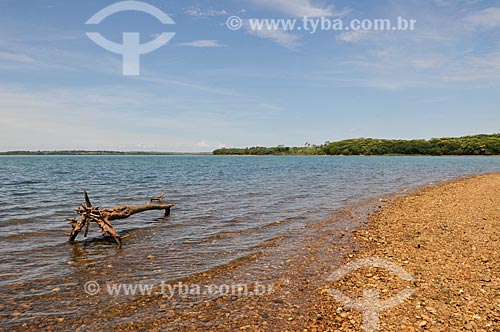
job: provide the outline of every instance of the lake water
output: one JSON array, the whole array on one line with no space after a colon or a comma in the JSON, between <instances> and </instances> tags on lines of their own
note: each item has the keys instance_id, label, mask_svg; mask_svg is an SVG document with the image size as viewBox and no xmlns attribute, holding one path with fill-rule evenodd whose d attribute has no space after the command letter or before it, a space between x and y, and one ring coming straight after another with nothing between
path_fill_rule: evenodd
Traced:
<instances>
[{"instance_id":1,"label":"lake water","mask_svg":"<svg viewBox=\"0 0 500 332\"><path fill-rule=\"evenodd\" d=\"M278 237L285 237L293 231L326 219L331 212L346 205L372 198L466 175L500 171L500 157L248 157L192 156L5 156L0 159L0 287L11 289L1 295L12 300L42 293L56 286L58 281L78 274L86 267L97 268L112 265L121 277L172 280L205 271L259 251L264 243ZM117 248L112 239L102 237L97 225L92 225L87 239L81 233L75 244L69 244L65 234L72 229L64 219L77 216L73 212L83 200L83 190L87 190L94 205L102 207L145 203L148 198L166 191L166 201L177 203L169 218L163 218L161 211L146 212L114 223L118 233L129 235L122 248ZM155 259L141 265L151 254Z\"/></svg>"}]
</instances>

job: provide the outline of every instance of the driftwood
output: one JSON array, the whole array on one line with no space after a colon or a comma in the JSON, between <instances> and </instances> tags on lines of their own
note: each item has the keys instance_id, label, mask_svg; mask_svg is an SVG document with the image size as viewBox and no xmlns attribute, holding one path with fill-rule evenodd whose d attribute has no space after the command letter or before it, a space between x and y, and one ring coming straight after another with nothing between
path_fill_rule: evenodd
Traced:
<instances>
[{"instance_id":1,"label":"driftwood","mask_svg":"<svg viewBox=\"0 0 500 332\"><path fill-rule=\"evenodd\" d=\"M176 204L165 204L163 201L164 193L158 196L151 198L149 202L143 205L133 206L118 206L111 208L101 209L92 205L86 191L85 190L84 195L85 200L75 212L81 216L80 220L75 218L66 219L71 223L73 228L69 236L69 241L74 241L83 228L85 227L84 237L87 237L90 223L93 222L97 223L101 229L104 236L108 232L114 239L118 245L121 245L121 240L125 237L121 237L114 229L110 222L113 220L124 219L129 217L134 214L151 210L164 210L167 217L170 213L170 209ZM154 204L153 202L159 202Z\"/></svg>"}]
</instances>

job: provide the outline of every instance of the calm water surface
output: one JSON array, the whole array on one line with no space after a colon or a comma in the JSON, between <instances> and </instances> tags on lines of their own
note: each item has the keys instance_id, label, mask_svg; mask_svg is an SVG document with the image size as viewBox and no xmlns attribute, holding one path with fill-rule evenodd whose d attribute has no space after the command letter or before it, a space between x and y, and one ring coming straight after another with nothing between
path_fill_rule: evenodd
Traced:
<instances>
[{"instance_id":1,"label":"calm water surface","mask_svg":"<svg viewBox=\"0 0 500 332\"><path fill-rule=\"evenodd\" d=\"M79 273L79 268L97 266L112 265L123 278L149 278L174 279L214 268L257 251L265 241L289 234L295 229L323 220L334 210L350 203L466 175L500 171L500 157L238 157L204 156L3 156L0 160L0 287L31 287L31 293L44 292L47 286L40 290L32 285L41 281L50 288L51 281ZM68 244L65 233L71 230L66 218L75 216L73 212L83 199L82 190L87 190L94 205L102 207L141 203L165 190L167 199L178 204L166 220L160 211L147 212L113 224L121 234L129 234L122 249L117 249L113 241L102 237L97 225L92 225L87 240L80 235L76 244ZM12 298L26 296L26 291L7 295ZM157 258L143 263L150 254ZM78 262L76 266L67 262Z\"/></svg>"}]
</instances>

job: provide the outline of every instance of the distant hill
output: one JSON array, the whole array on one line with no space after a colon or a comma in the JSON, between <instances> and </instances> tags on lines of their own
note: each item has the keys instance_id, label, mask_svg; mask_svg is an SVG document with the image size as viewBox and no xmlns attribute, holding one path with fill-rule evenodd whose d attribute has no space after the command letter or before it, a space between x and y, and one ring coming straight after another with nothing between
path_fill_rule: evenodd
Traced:
<instances>
[{"instance_id":1,"label":"distant hill","mask_svg":"<svg viewBox=\"0 0 500 332\"><path fill-rule=\"evenodd\" d=\"M228 148L224 148L213 151L213 155L434 155L438 156L443 155L500 155L500 134L494 134L490 135L479 135L459 137L434 138L429 140L417 139L419 140L400 140L384 139L362 138L351 139L334 142L327 142L322 145L316 145L301 147L288 147L284 146L270 147Z\"/></svg>"}]
</instances>

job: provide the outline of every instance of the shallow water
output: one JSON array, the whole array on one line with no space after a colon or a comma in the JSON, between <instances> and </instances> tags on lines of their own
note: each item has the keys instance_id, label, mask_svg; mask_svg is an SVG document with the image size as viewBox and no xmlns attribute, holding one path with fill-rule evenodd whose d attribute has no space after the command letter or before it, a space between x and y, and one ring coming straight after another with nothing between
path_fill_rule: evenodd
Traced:
<instances>
[{"instance_id":1,"label":"shallow water","mask_svg":"<svg viewBox=\"0 0 500 332\"><path fill-rule=\"evenodd\" d=\"M30 292L11 292L2 294L12 299L46 293L51 281L77 274L86 268L112 266L118 279L151 279L172 280L208 270L259 251L265 242L278 237L285 237L293 231L325 219L335 209L367 199L465 175L500 171L500 157L244 157L198 156L5 156L0 158L0 287L30 286ZM71 228L65 219L70 217L83 199L82 190L87 190L94 205L102 207L130 204L141 204L163 191L167 191L166 200L177 204L169 218L163 218L161 211L147 212L113 224L119 233L130 235L119 250L110 238L103 238L97 226L92 224L87 240L80 234L76 244L68 244L66 234ZM43 280L44 287L32 286ZM146 260L151 254L155 260Z\"/></svg>"}]
</instances>

